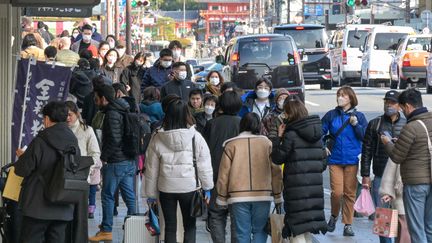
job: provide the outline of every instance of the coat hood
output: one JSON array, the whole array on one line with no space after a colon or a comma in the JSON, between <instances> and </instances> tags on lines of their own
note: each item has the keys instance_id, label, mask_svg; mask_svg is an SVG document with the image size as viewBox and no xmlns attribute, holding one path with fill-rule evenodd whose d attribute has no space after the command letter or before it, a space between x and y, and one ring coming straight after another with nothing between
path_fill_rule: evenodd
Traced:
<instances>
[{"instance_id":1,"label":"coat hood","mask_svg":"<svg viewBox=\"0 0 432 243\"><path fill-rule=\"evenodd\" d=\"M157 135L163 144L168 147L174 151L182 151L192 143L192 140L196 133L196 131L195 126L193 126L187 129L177 129L173 130L165 131L162 129L157 132Z\"/></svg>"},{"instance_id":2,"label":"coat hood","mask_svg":"<svg viewBox=\"0 0 432 243\"><path fill-rule=\"evenodd\" d=\"M38 135L44 139L44 141L48 141L49 144L59 150L63 150L69 146L70 145L78 145L78 142L76 137L72 131L68 126L66 122L62 122L54 125L41 131Z\"/></svg>"},{"instance_id":3,"label":"coat hood","mask_svg":"<svg viewBox=\"0 0 432 243\"><path fill-rule=\"evenodd\" d=\"M111 110L115 110L121 112L126 112L130 109L129 105L127 101L123 99L117 99L113 101L110 101L108 105L106 106L104 110L106 111Z\"/></svg>"},{"instance_id":4,"label":"coat hood","mask_svg":"<svg viewBox=\"0 0 432 243\"><path fill-rule=\"evenodd\" d=\"M315 142L321 139L322 137L322 127L320 118L316 115L313 115L301 120L297 121L287 124L286 131L292 130L296 132L299 136L309 142Z\"/></svg>"}]
</instances>

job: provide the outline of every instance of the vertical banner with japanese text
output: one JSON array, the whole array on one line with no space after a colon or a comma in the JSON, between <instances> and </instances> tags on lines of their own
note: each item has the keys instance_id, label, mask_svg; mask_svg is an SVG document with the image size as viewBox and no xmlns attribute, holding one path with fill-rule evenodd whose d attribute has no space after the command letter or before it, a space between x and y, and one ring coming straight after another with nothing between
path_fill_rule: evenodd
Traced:
<instances>
[{"instance_id":1,"label":"vertical banner with japanese text","mask_svg":"<svg viewBox=\"0 0 432 243\"><path fill-rule=\"evenodd\" d=\"M55 66L41 62L34 64L30 63L29 59L23 59L18 61L17 68L17 77L14 98L12 129L12 154L15 154L16 148L21 147L28 146L33 139L43 127L43 117L41 112L43 107L50 101L57 100L66 100L69 90L69 85L72 72L71 67ZM28 85L26 94L26 84L28 80ZM22 140L20 145L20 136L22 136ZM24 106L24 99L26 103Z\"/></svg>"}]
</instances>

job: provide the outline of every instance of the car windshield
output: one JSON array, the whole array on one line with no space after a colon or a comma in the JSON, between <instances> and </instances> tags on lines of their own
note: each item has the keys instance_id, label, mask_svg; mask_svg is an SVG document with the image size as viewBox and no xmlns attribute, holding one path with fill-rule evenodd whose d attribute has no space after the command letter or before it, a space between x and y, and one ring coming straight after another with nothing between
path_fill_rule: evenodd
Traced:
<instances>
[{"instance_id":1,"label":"car windshield","mask_svg":"<svg viewBox=\"0 0 432 243\"><path fill-rule=\"evenodd\" d=\"M396 50L398 44L400 39L404 38L407 34L408 33L377 33L375 37L374 48L376 50Z\"/></svg>"},{"instance_id":2,"label":"car windshield","mask_svg":"<svg viewBox=\"0 0 432 243\"><path fill-rule=\"evenodd\" d=\"M423 37L417 38L419 37L417 37L409 38L409 39L407 43L406 50L411 51L420 51L427 50L428 45L432 44L431 43L431 37Z\"/></svg>"},{"instance_id":3,"label":"car windshield","mask_svg":"<svg viewBox=\"0 0 432 243\"><path fill-rule=\"evenodd\" d=\"M363 44L365 41L367 34L368 36L368 31L366 30L351 30L348 32L347 47L350 48L358 48L363 45Z\"/></svg>"},{"instance_id":4,"label":"car windshield","mask_svg":"<svg viewBox=\"0 0 432 243\"><path fill-rule=\"evenodd\" d=\"M275 29L274 33L280 33L290 35L294 40L297 46L297 48L305 49L318 48L324 48L327 41L327 40L324 28L320 28L318 29L298 29L300 30L294 29L285 30L283 29Z\"/></svg>"},{"instance_id":5,"label":"car windshield","mask_svg":"<svg viewBox=\"0 0 432 243\"><path fill-rule=\"evenodd\" d=\"M294 65L294 54L290 40L273 40L269 38L262 38L265 40L254 41L256 40L249 40L240 42L239 47L240 63L240 67L248 63L252 63L266 65L271 66L290 65Z\"/></svg>"}]
</instances>

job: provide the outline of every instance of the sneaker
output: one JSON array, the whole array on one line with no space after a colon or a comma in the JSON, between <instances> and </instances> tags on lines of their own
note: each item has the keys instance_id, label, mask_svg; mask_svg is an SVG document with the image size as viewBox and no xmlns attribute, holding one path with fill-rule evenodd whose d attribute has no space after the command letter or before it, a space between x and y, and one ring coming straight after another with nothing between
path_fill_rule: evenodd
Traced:
<instances>
[{"instance_id":1,"label":"sneaker","mask_svg":"<svg viewBox=\"0 0 432 243\"><path fill-rule=\"evenodd\" d=\"M344 226L344 229L343 236L354 236L355 234L353 230L352 225L348 225L348 224Z\"/></svg>"},{"instance_id":2,"label":"sneaker","mask_svg":"<svg viewBox=\"0 0 432 243\"><path fill-rule=\"evenodd\" d=\"M106 243L112 243L112 232L109 232L99 231L95 236L91 237L88 238L89 242L94 243L102 241Z\"/></svg>"},{"instance_id":3,"label":"sneaker","mask_svg":"<svg viewBox=\"0 0 432 243\"><path fill-rule=\"evenodd\" d=\"M375 217L375 213L371 215L368 217L369 220L374 221Z\"/></svg>"},{"instance_id":4,"label":"sneaker","mask_svg":"<svg viewBox=\"0 0 432 243\"><path fill-rule=\"evenodd\" d=\"M330 232L334 232L334 231L336 227L337 217L331 216L330 217L330 221L329 219L327 231Z\"/></svg>"},{"instance_id":5,"label":"sneaker","mask_svg":"<svg viewBox=\"0 0 432 243\"><path fill-rule=\"evenodd\" d=\"M211 231L209 221L209 217L207 217L205 225L206 229L207 232L211 233Z\"/></svg>"}]
</instances>

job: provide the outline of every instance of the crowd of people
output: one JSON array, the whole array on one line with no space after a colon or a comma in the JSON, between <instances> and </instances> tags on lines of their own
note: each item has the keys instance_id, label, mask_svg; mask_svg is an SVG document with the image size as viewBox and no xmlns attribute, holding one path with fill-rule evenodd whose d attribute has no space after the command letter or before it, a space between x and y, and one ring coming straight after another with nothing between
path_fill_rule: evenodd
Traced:
<instances>
[{"instance_id":1,"label":"crowd of people","mask_svg":"<svg viewBox=\"0 0 432 243\"><path fill-rule=\"evenodd\" d=\"M206 88L200 90L191 79L193 72L181 54L181 42L172 41L167 49L161 50L159 59L151 66L148 54L138 53L134 58L125 54L125 45L110 35L104 41L89 23L72 31L72 36L52 40L49 47L42 49L41 42L49 39L41 29L33 32L23 22L25 33L22 46L22 58L35 58L41 61L51 61L65 65L79 65L72 75L69 102L49 102L42 111L45 129L34 139L26 151L17 150L16 173L25 178L20 206L25 218L20 242L65 242L67 222L73 219L73 205L51 205L43 196L44 187L36 180L40 174L48 178L53 175L51 169L56 160L55 150L45 144L45 140L54 141L59 149L70 143L77 144L82 155L92 156L94 162L89 173L88 218L93 218L96 210L95 195L101 183L102 221L95 236L88 237L90 242L112 241L113 218L117 213L119 193L127 206L127 215L133 215L137 212L135 182L139 159L125 151L126 113L141 113L146 115L152 134L146 151L142 151L144 171L141 193L149 205L159 204L163 233L160 237L168 243L181 242L196 242L196 217L192 216L191 205L198 183L208 207L207 227L214 242L226 242L226 220L231 219L231 242L267 242L265 228L273 203L276 210L285 214L282 236L293 242L312 242L312 234L333 233L341 211L344 227L343 236L355 236L353 224L354 206L358 188L370 188L377 208L390 201L399 210L400 224L398 242L432 242L432 193L430 136L427 132L432 132L432 114L423 105L420 92L410 88L400 94L396 91L388 91L384 98L384 114L368 122L364 114L357 110L358 100L352 87L342 86L336 93L337 107L327 112L323 118L310 114L301 99L282 88L274 89L271 82L264 78L257 80L254 90L247 92L240 91L232 82L225 82L221 74L213 70L206 76ZM323 172L328 168L330 172L331 198L331 216L327 222L324 213ZM360 163L363 180L359 186L356 177ZM390 238L380 237L380 242L391 242ZM371 166L375 179L371 180Z\"/></svg>"}]
</instances>

